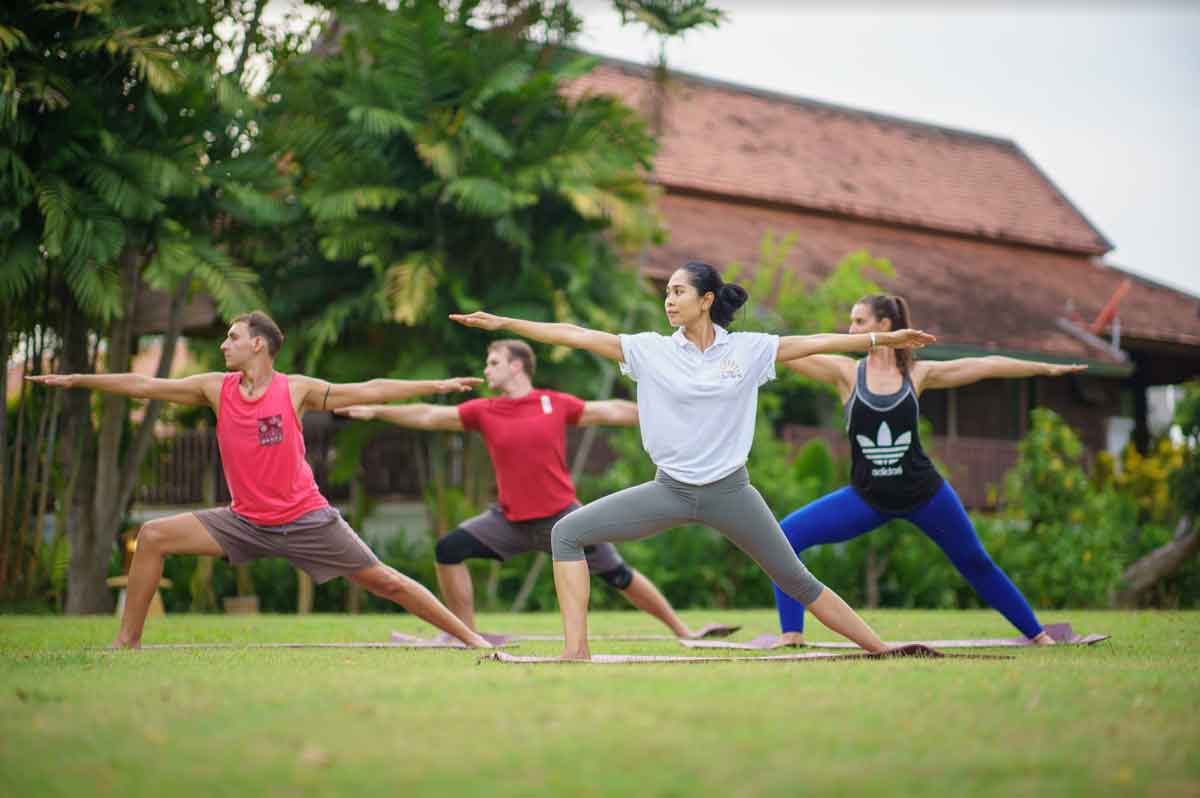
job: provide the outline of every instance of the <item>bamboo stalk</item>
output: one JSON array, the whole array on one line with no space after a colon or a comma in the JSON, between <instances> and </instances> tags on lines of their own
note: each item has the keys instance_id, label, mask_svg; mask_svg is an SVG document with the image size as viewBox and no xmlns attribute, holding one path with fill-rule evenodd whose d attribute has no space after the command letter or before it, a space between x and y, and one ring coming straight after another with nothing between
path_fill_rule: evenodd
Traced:
<instances>
[{"instance_id":1,"label":"bamboo stalk","mask_svg":"<svg viewBox=\"0 0 1200 798\"><path fill-rule=\"evenodd\" d=\"M40 562L42 536L49 495L51 491L51 478L57 451L58 433L58 420L61 404L62 391L55 391L51 403L51 407L48 413L50 438L42 459L40 478L41 490L39 494L32 550L29 565L27 580L28 589L32 591L36 581L37 568ZM56 527L55 536L62 533Z\"/></svg>"},{"instance_id":2,"label":"bamboo stalk","mask_svg":"<svg viewBox=\"0 0 1200 798\"><path fill-rule=\"evenodd\" d=\"M12 584L9 575L10 567L14 570L18 569L17 558L12 556L14 547L19 547L21 539L20 520L19 516L21 495L19 491L27 489L27 486L20 485L11 502L10 514L5 520L5 542L3 567L0 571L0 589ZM17 407L17 432L14 444L13 461L10 473L15 477L22 473L27 401L29 394L26 382L22 380ZM29 355L27 349L23 374L29 374Z\"/></svg>"},{"instance_id":3,"label":"bamboo stalk","mask_svg":"<svg viewBox=\"0 0 1200 798\"><path fill-rule=\"evenodd\" d=\"M0 378L0 525L3 525L8 492L7 466L8 374L8 366L10 351L9 337L10 307L8 302L0 303L0 361L3 365L3 374ZM7 549L8 542L6 526L0 544L0 550ZM0 575L0 591L3 587L3 577Z\"/></svg>"}]
</instances>

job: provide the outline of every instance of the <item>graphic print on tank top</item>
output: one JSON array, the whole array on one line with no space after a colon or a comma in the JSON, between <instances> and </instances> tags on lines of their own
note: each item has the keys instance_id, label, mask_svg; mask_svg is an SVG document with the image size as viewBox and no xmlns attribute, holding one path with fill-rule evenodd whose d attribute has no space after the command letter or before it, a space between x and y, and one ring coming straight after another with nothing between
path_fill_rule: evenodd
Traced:
<instances>
[{"instance_id":1,"label":"graphic print on tank top","mask_svg":"<svg viewBox=\"0 0 1200 798\"><path fill-rule=\"evenodd\" d=\"M284 438L283 419L281 414L257 418L258 426L259 446L267 446L278 445L282 443Z\"/></svg>"},{"instance_id":2,"label":"graphic print on tank top","mask_svg":"<svg viewBox=\"0 0 1200 798\"><path fill-rule=\"evenodd\" d=\"M897 476L903 474L903 468L895 465L899 462L910 447L912 439L912 431L906 431L893 439L891 430L886 420L880 423L875 440L861 434L855 436L864 455L874 466L883 466L872 469L872 477Z\"/></svg>"},{"instance_id":3,"label":"graphic print on tank top","mask_svg":"<svg viewBox=\"0 0 1200 798\"><path fill-rule=\"evenodd\" d=\"M901 388L893 394L881 395L872 393L866 385L865 359L859 363L854 390L845 408L846 426L852 452L851 483L856 492L871 506L884 512L907 512L931 498L941 486L943 480L921 446L919 430L919 403L911 381L904 375Z\"/></svg>"}]
</instances>

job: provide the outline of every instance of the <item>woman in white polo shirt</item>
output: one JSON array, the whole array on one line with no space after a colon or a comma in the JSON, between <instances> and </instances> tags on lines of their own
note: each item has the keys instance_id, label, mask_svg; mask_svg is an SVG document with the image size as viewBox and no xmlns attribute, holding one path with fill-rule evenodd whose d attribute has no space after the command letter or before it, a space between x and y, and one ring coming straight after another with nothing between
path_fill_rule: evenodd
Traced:
<instances>
[{"instance_id":1,"label":"woman in white polo shirt","mask_svg":"<svg viewBox=\"0 0 1200 798\"><path fill-rule=\"evenodd\" d=\"M932 336L913 330L845 335L779 336L760 333L730 333L725 330L748 297L743 287L724 283L714 268L693 261L674 272L667 284L665 310L675 333L669 337L651 332L620 336L567 324L534 322L479 313L450 315L451 320L486 330L503 330L544 343L583 349L620 362L621 370L639 383L637 401L644 448L658 468L656 480L612 494L587 505L559 521L553 529L554 580L564 623L566 658L589 659L586 618L590 582L583 548L597 544L643 538L678 525L699 522L717 529L758 563L779 587L802 603L823 624L872 652L887 648L869 626L834 592L815 579L798 559L761 495L750 485L745 465L752 442L759 386L775 377L775 363L819 353L865 351L875 346L917 348L933 341Z\"/></svg>"}]
</instances>

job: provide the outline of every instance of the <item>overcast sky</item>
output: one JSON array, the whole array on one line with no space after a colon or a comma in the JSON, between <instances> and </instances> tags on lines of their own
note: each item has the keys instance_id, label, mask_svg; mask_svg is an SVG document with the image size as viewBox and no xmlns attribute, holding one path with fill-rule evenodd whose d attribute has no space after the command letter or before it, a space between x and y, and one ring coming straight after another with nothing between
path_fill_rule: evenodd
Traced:
<instances>
[{"instance_id":1,"label":"overcast sky","mask_svg":"<svg viewBox=\"0 0 1200 798\"><path fill-rule=\"evenodd\" d=\"M795 0L715 0L730 16L719 29L692 33L667 49L671 67L710 77L1015 140L1116 247L1107 261L1200 296L1200 248L1191 236L1200 229L1200 2L979 2L940 3L888 2L817 3ZM586 20L579 46L594 52L646 63L656 58L657 40L633 26L622 28L608 0L586 0L578 5Z\"/></svg>"}]
</instances>

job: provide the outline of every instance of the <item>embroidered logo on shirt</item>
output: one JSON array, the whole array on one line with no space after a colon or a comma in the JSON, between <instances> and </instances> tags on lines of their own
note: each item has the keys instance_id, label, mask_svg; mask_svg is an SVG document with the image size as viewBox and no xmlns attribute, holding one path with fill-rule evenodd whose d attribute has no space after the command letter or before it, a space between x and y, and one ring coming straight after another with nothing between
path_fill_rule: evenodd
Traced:
<instances>
[{"instance_id":1,"label":"embroidered logo on shirt","mask_svg":"<svg viewBox=\"0 0 1200 798\"><path fill-rule=\"evenodd\" d=\"M280 445L283 441L283 434L282 415L272 415L274 416L263 417L258 419L259 446Z\"/></svg>"},{"instance_id":2,"label":"embroidered logo on shirt","mask_svg":"<svg viewBox=\"0 0 1200 798\"><path fill-rule=\"evenodd\" d=\"M540 398L541 402L541 406L544 414L552 414L553 410L550 398L548 395L543 394Z\"/></svg>"},{"instance_id":3,"label":"embroidered logo on shirt","mask_svg":"<svg viewBox=\"0 0 1200 798\"><path fill-rule=\"evenodd\" d=\"M903 474L903 469L896 465L911 445L912 435L911 431L906 431L893 440L892 433L886 421L883 421L878 429L875 442L862 434L855 436L865 458L875 465L883 467L872 469L872 476L893 476Z\"/></svg>"},{"instance_id":4,"label":"embroidered logo on shirt","mask_svg":"<svg viewBox=\"0 0 1200 798\"><path fill-rule=\"evenodd\" d=\"M721 380L740 380L743 374L739 364L734 358L725 358L720 361L719 368L719 376Z\"/></svg>"}]
</instances>

